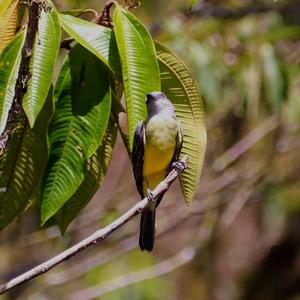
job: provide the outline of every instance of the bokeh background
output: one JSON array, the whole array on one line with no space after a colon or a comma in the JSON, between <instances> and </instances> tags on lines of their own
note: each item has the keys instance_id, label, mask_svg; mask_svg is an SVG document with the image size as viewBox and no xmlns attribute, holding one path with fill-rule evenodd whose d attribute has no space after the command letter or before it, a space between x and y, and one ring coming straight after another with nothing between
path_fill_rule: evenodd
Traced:
<instances>
[{"instance_id":1,"label":"bokeh background","mask_svg":"<svg viewBox=\"0 0 300 300\"><path fill-rule=\"evenodd\" d=\"M49 299L160 300L171 299L204 300L208 299L223 300L300 300L300 292L300 74L299 70L300 52L300 1L284 0L181 1L145 0L133 11L148 27L155 39L165 44L177 53L187 64L198 80L205 106L208 135L207 153L201 181L195 199L190 207L185 206L179 184L175 184L166 195L157 213L157 239L154 253L141 253L137 246L139 223L138 216L107 239L41 276L15 289L0 299ZM104 183L91 202L62 237L57 227L39 228L38 205L34 205L23 217L0 234L0 280L7 280L64 250L114 219L134 204L139 198L132 175L130 161L121 139L118 138L113 154L112 162ZM57 1L60 10L75 8L92 8L100 12L105 1Z\"/></svg>"}]
</instances>

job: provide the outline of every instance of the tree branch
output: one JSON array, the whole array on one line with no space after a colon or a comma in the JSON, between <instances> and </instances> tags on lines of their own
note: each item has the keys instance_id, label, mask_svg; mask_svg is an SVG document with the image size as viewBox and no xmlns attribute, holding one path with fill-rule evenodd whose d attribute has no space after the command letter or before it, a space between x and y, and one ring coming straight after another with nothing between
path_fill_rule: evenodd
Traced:
<instances>
[{"instance_id":1,"label":"tree branch","mask_svg":"<svg viewBox=\"0 0 300 300\"><path fill-rule=\"evenodd\" d=\"M0 294L2 294L13 288L38 276L48 271L57 265L77 254L88 247L97 243L103 240L117 229L121 227L134 217L143 211L147 207L148 203L148 199L144 198L116 220L102 229L98 230L93 234L82 241L78 243L51 259L39 265L19 276L15 278L4 284L0 285ZM181 170L173 169L169 174L163 181L159 183L153 191L154 199L155 199L164 194L168 190L170 186L176 179L181 172ZM185 170L188 161L188 157L184 155L182 161L185 167Z\"/></svg>"},{"instance_id":2,"label":"tree branch","mask_svg":"<svg viewBox=\"0 0 300 300\"><path fill-rule=\"evenodd\" d=\"M40 3L36 0L31 0L29 7L29 17L28 26L24 43L21 54L21 60L17 78L15 86L15 92L12 106L9 112L8 119L5 130L0 137L0 150L5 149L7 144L10 137L13 133L16 127L16 125L22 112L22 106L21 104L23 97L27 91L28 85L31 75L29 68L33 50L35 38L38 31L38 24L40 12Z\"/></svg>"}]
</instances>

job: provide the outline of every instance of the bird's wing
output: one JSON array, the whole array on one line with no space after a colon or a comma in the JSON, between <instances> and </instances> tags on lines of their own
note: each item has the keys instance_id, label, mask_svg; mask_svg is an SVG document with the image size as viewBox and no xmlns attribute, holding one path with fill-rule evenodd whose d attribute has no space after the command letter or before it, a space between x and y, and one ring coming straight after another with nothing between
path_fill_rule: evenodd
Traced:
<instances>
[{"instance_id":1,"label":"bird's wing","mask_svg":"<svg viewBox=\"0 0 300 300\"><path fill-rule=\"evenodd\" d=\"M133 142L132 158L133 170L137 188L142 198L144 198L143 185L143 174L144 152L144 139L145 129L144 122L140 121L137 125L135 130Z\"/></svg>"},{"instance_id":2,"label":"bird's wing","mask_svg":"<svg viewBox=\"0 0 300 300\"><path fill-rule=\"evenodd\" d=\"M171 165L174 162L178 161L182 146L183 142L184 135L183 134L183 130L179 123L178 124L178 130L176 138L176 146L174 154L172 160Z\"/></svg>"}]
</instances>

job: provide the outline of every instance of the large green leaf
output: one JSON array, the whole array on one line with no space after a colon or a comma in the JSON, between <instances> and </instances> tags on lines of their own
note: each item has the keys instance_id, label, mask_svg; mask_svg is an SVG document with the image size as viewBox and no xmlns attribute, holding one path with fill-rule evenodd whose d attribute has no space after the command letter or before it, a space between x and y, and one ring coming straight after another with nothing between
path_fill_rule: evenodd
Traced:
<instances>
[{"instance_id":1,"label":"large green leaf","mask_svg":"<svg viewBox=\"0 0 300 300\"><path fill-rule=\"evenodd\" d=\"M32 128L37 117L43 106L51 84L54 66L60 45L60 26L58 16L56 10L51 3L45 2L43 8L40 13L38 25L38 31L35 40L32 55L30 62L30 72L31 76L28 84L28 88L23 100L23 107Z\"/></svg>"},{"instance_id":2,"label":"large green leaf","mask_svg":"<svg viewBox=\"0 0 300 300\"><path fill-rule=\"evenodd\" d=\"M37 120L34 127L31 129L27 120L24 114L20 116L13 132L9 140L6 148L0 155L0 229L2 229L10 223L24 211L30 205L32 196L37 186L40 182L47 160L48 153L47 146L47 131L48 125L52 112L52 91L50 91L48 99Z\"/></svg>"},{"instance_id":3,"label":"large green leaf","mask_svg":"<svg viewBox=\"0 0 300 300\"><path fill-rule=\"evenodd\" d=\"M10 5L13 0L0 0L0 17L4 17L3 16L5 13L7 9Z\"/></svg>"},{"instance_id":4,"label":"large green leaf","mask_svg":"<svg viewBox=\"0 0 300 300\"><path fill-rule=\"evenodd\" d=\"M64 233L69 225L88 203L96 192L101 184L107 171L111 159L113 147L115 143L117 132L117 127L111 121L107 128L106 132L101 145L98 149L96 153L87 161L86 166L86 171L84 180L71 198L67 202L60 211L56 217L56 222L59 226L62 232Z\"/></svg>"},{"instance_id":5,"label":"large green leaf","mask_svg":"<svg viewBox=\"0 0 300 300\"><path fill-rule=\"evenodd\" d=\"M79 18L69 15L59 14L60 19L63 29L80 44L91 52L99 58L102 62L106 64L115 75L120 79L120 67L119 58L114 35L111 29L94 23L88 22Z\"/></svg>"},{"instance_id":6,"label":"large green leaf","mask_svg":"<svg viewBox=\"0 0 300 300\"><path fill-rule=\"evenodd\" d=\"M114 28L121 61L124 87L128 119L129 139L129 145L130 151L132 150L134 130L138 122L145 119L147 115L146 110L145 98L147 93L160 90L160 77L158 65L155 53L154 43L149 33L138 19L129 12L117 5L115 9L113 18L114 22Z\"/></svg>"},{"instance_id":7,"label":"large green leaf","mask_svg":"<svg viewBox=\"0 0 300 300\"><path fill-rule=\"evenodd\" d=\"M181 183L187 204L191 202L196 191L200 177L206 148L206 132L204 116L204 110L200 93L196 81L182 61L168 49L160 44L156 43L157 56L159 61L161 76L162 90L172 102L176 110L176 114L180 121L184 132L184 138L181 156L185 155L189 155L189 162L188 167L181 175Z\"/></svg>"},{"instance_id":8,"label":"large green leaf","mask_svg":"<svg viewBox=\"0 0 300 300\"><path fill-rule=\"evenodd\" d=\"M80 45L76 45L70 53L70 62L67 60L64 64L70 64L70 69L65 65L62 70L58 80L58 85L55 92L55 97L58 99L56 103L56 109L51 126L50 133L50 160L46 177L44 182L41 217L43 224L60 209L75 192L84 179L85 163L90 156L95 152L101 143L106 129L110 113L111 99L111 94L107 74L108 70L100 60Z\"/></svg>"},{"instance_id":9,"label":"large green leaf","mask_svg":"<svg viewBox=\"0 0 300 300\"><path fill-rule=\"evenodd\" d=\"M5 47L14 35L15 33L19 6L18 5L19 0L0 0L0 51Z\"/></svg>"},{"instance_id":10,"label":"large green leaf","mask_svg":"<svg viewBox=\"0 0 300 300\"><path fill-rule=\"evenodd\" d=\"M1 53L0 58L0 135L2 134L5 128L9 111L11 107L13 100L15 92L15 84L18 76L18 72L21 59L21 50L24 40L25 34L23 30L11 41Z\"/></svg>"}]
</instances>

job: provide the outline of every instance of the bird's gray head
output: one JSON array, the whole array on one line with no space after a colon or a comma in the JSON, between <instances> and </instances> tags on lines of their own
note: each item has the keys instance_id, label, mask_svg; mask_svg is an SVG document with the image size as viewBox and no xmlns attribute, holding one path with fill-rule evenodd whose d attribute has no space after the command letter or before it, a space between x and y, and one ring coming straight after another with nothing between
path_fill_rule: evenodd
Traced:
<instances>
[{"instance_id":1,"label":"bird's gray head","mask_svg":"<svg viewBox=\"0 0 300 300\"><path fill-rule=\"evenodd\" d=\"M170 101L163 92L153 91L155 92L148 93L146 96L146 101L148 113L150 115L163 111L167 110L169 112L173 114L174 113L174 108L171 102Z\"/></svg>"}]
</instances>

